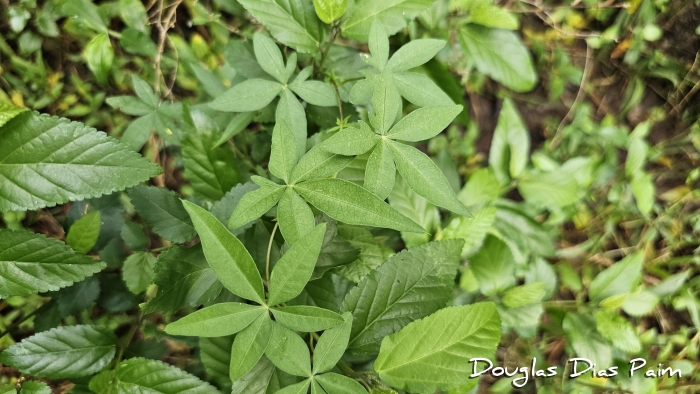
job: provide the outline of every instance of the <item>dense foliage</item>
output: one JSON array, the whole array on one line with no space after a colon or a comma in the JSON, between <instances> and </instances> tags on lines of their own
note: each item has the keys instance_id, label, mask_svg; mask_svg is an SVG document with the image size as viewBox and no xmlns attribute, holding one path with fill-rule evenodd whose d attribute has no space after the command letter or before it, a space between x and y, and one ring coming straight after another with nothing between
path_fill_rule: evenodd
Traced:
<instances>
[{"instance_id":1,"label":"dense foliage","mask_svg":"<svg viewBox=\"0 0 700 394\"><path fill-rule=\"evenodd\" d=\"M700 391L700 275L700 169L700 4L693 0L574 1L404 0L107 0L0 0L0 249L0 393L336 393L605 392L648 393ZM596 369L576 377L575 357L591 360ZM644 359L647 366L634 373L632 359ZM488 362L501 369L478 374Z\"/></svg>"}]
</instances>

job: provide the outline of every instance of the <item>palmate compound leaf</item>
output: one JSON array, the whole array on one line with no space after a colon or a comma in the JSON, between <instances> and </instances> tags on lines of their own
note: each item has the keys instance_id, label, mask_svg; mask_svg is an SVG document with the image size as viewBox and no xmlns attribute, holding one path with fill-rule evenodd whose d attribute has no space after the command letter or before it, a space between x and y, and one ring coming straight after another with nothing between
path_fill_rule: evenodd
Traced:
<instances>
[{"instance_id":1,"label":"palmate compound leaf","mask_svg":"<svg viewBox=\"0 0 700 394\"><path fill-rule=\"evenodd\" d=\"M79 281L99 271L105 267L105 263L93 259L77 253L61 242L41 235L25 231L0 230L0 298L7 298L13 296L24 296L40 292L53 291Z\"/></svg>"},{"instance_id":2,"label":"palmate compound leaf","mask_svg":"<svg viewBox=\"0 0 700 394\"><path fill-rule=\"evenodd\" d=\"M390 36L407 26L408 22L417 16L431 5L435 1L431 0L388 0L384 1L366 0L357 0L349 13L348 17L342 25L343 36L363 42L367 42L369 32L372 25L375 20L380 21Z\"/></svg>"},{"instance_id":3,"label":"palmate compound leaf","mask_svg":"<svg viewBox=\"0 0 700 394\"><path fill-rule=\"evenodd\" d=\"M165 331L172 335L180 335L206 337L218 337L232 335L244 329L259 317L265 313L265 309L260 306L251 305L235 302L227 302L212 305L196 311L166 326Z\"/></svg>"},{"instance_id":4,"label":"palmate compound leaf","mask_svg":"<svg viewBox=\"0 0 700 394\"><path fill-rule=\"evenodd\" d=\"M116 337L111 330L96 326L78 325L60 327L31 336L5 350L0 356L0 362L17 369L24 373L47 378L68 378L85 376L93 374L99 371L111 361L115 354Z\"/></svg>"},{"instance_id":5,"label":"palmate compound leaf","mask_svg":"<svg viewBox=\"0 0 700 394\"><path fill-rule=\"evenodd\" d=\"M456 306L443 309L419 321L413 322L397 333L388 336L383 340L379 355L374 364L374 369L378 372L381 379L393 387L415 393L430 393L451 389L467 382L471 369L469 358L492 358L500 338L501 322L494 303L487 302L464 306Z\"/></svg>"},{"instance_id":6,"label":"palmate compound leaf","mask_svg":"<svg viewBox=\"0 0 700 394\"><path fill-rule=\"evenodd\" d=\"M313 373L316 374L326 372L331 370L341 358L345 351L350 337L352 322L352 315L349 311L343 314L344 323L332 329L325 330L318 340L313 352Z\"/></svg>"},{"instance_id":7,"label":"palmate compound leaf","mask_svg":"<svg viewBox=\"0 0 700 394\"><path fill-rule=\"evenodd\" d=\"M463 244L462 239L432 242L403 251L393 256L386 262L373 271L349 292L342 304L341 311L349 311L353 313L352 331L348 348L351 352L361 354L376 354L384 337L400 330L412 321L425 317L445 306L450 296Z\"/></svg>"},{"instance_id":8,"label":"palmate compound leaf","mask_svg":"<svg viewBox=\"0 0 700 394\"><path fill-rule=\"evenodd\" d=\"M161 168L105 134L83 124L32 112L25 112L14 117L0 128L0 140L4 141L0 147L0 211L14 211L33 210L66 202L96 197L133 186L161 173Z\"/></svg>"}]
</instances>

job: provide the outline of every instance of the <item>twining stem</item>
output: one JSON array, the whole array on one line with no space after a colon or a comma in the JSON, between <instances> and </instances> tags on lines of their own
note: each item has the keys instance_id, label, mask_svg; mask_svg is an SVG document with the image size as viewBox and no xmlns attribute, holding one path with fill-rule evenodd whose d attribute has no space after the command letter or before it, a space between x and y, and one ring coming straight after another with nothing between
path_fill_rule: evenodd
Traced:
<instances>
[{"instance_id":1,"label":"twining stem","mask_svg":"<svg viewBox=\"0 0 700 394\"><path fill-rule=\"evenodd\" d=\"M270 275L270 260L271 250L275 234L277 230L279 224L280 223L276 222L271 233L271 234L268 245L266 257L266 269L265 267L266 275L266 281L267 282L269 287Z\"/></svg>"}]
</instances>

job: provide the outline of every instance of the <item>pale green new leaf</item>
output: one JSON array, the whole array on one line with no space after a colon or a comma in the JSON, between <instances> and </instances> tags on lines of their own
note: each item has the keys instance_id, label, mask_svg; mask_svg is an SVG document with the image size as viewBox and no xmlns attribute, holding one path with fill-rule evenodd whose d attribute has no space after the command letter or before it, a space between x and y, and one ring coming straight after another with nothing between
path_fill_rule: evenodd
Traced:
<instances>
[{"instance_id":1,"label":"pale green new leaf","mask_svg":"<svg viewBox=\"0 0 700 394\"><path fill-rule=\"evenodd\" d=\"M369 33L368 42L369 51L370 49L371 58L367 59L368 63L381 71L386 65L388 61L390 48L388 36L385 29L380 21L376 21L372 23Z\"/></svg>"},{"instance_id":2,"label":"pale green new leaf","mask_svg":"<svg viewBox=\"0 0 700 394\"><path fill-rule=\"evenodd\" d=\"M387 141L391 150L398 170L403 178L415 192L424 197L433 204L447 209L460 215L468 217L473 216L470 212L458 199L441 170L437 166L430 158L415 148L404 144L391 141Z\"/></svg>"},{"instance_id":3,"label":"pale green new leaf","mask_svg":"<svg viewBox=\"0 0 700 394\"><path fill-rule=\"evenodd\" d=\"M330 372L317 376L315 379L327 393L340 394L366 394L367 392L365 388L357 381L346 376Z\"/></svg>"},{"instance_id":4,"label":"pale green new leaf","mask_svg":"<svg viewBox=\"0 0 700 394\"><path fill-rule=\"evenodd\" d=\"M459 240L433 242L403 251L393 256L386 262L373 271L348 293L340 310L353 312L352 329L348 349L354 353L363 354L376 354L383 338L390 334L394 333L413 321L427 316L441 308L445 307L451 294L463 241Z\"/></svg>"},{"instance_id":5,"label":"pale green new leaf","mask_svg":"<svg viewBox=\"0 0 700 394\"><path fill-rule=\"evenodd\" d=\"M592 302L598 302L606 298L617 295L628 293L634 288L640 279L642 274L642 268L644 260L644 256L642 252L639 252L629 255L598 274L591 282L589 290L589 296Z\"/></svg>"},{"instance_id":6,"label":"pale green new leaf","mask_svg":"<svg viewBox=\"0 0 700 394\"><path fill-rule=\"evenodd\" d=\"M452 105L450 106L435 106L420 108L403 117L395 126L390 129L386 136L392 139L415 142L420 141L427 140L435 136L448 127L458 114L462 112L463 107L460 105Z\"/></svg>"},{"instance_id":7,"label":"pale green new leaf","mask_svg":"<svg viewBox=\"0 0 700 394\"><path fill-rule=\"evenodd\" d=\"M224 225L210 213L201 207L187 201L183 201L183 205L188 212L200 237L207 261L212 268L223 285L233 293L242 298L247 299L263 304L264 298L263 283L253 259L240 241L228 231Z\"/></svg>"},{"instance_id":8,"label":"pale green new leaf","mask_svg":"<svg viewBox=\"0 0 700 394\"><path fill-rule=\"evenodd\" d=\"M596 326L597 330L603 337L612 342L614 346L625 352L632 353L638 353L641 349L641 344L633 326L624 318L616 314L615 312L599 310L595 314Z\"/></svg>"},{"instance_id":9,"label":"pale green new leaf","mask_svg":"<svg viewBox=\"0 0 700 394\"><path fill-rule=\"evenodd\" d=\"M399 332L386 337L382 342L380 353L374 364L374 369L378 372L381 379L393 387L415 393L431 393L450 389L467 382L471 369L469 358L492 358L501 336L501 322L494 303L478 303L467 306L459 306L443 309L422 320L411 323Z\"/></svg>"},{"instance_id":10,"label":"pale green new leaf","mask_svg":"<svg viewBox=\"0 0 700 394\"><path fill-rule=\"evenodd\" d=\"M257 319L242 331L236 335L231 350L231 359L230 363L229 376L232 381L237 381L253 369L265 352L268 346L272 331L272 323L266 310L264 310Z\"/></svg>"},{"instance_id":11,"label":"pale green new leaf","mask_svg":"<svg viewBox=\"0 0 700 394\"><path fill-rule=\"evenodd\" d=\"M535 205L551 209L561 208L572 204L576 202L578 198L578 185L575 178L571 177L569 173L558 170L543 172L536 172L523 174L518 184L518 190L525 200Z\"/></svg>"},{"instance_id":12,"label":"pale green new leaf","mask_svg":"<svg viewBox=\"0 0 700 394\"><path fill-rule=\"evenodd\" d=\"M40 377L59 379L86 376L99 372L103 368L111 361L115 354L116 337L110 329L100 327L83 325L56 328L31 336L12 346L0 354L0 362L24 373Z\"/></svg>"},{"instance_id":13,"label":"pale green new leaf","mask_svg":"<svg viewBox=\"0 0 700 394\"><path fill-rule=\"evenodd\" d=\"M5 299L12 296L26 296L31 294L49 291L54 291L79 281L103 269L106 265L101 262L77 253L60 241L26 231L15 231L6 229L0 231L0 298Z\"/></svg>"},{"instance_id":14,"label":"pale green new leaf","mask_svg":"<svg viewBox=\"0 0 700 394\"><path fill-rule=\"evenodd\" d=\"M277 305L288 301L299 295L304 288L311 277L322 246L326 229L325 223L322 223L305 234L296 242L291 247L277 262L271 274L270 278L268 300L268 305Z\"/></svg>"},{"instance_id":15,"label":"pale green new leaf","mask_svg":"<svg viewBox=\"0 0 700 394\"><path fill-rule=\"evenodd\" d=\"M562 324L562 328L577 357L587 358L597 365L610 365L612 361L612 349L608 342L597 332L595 320L590 316L583 314L568 312L564 318Z\"/></svg>"},{"instance_id":16,"label":"pale green new leaf","mask_svg":"<svg viewBox=\"0 0 700 394\"><path fill-rule=\"evenodd\" d=\"M111 44L109 36L107 33L102 33L95 36L85 47L84 53L88 67L94 74L97 80L101 84L105 84L114 60L114 50Z\"/></svg>"},{"instance_id":17,"label":"pale green new leaf","mask_svg":"<svg viewBox=\"0 0 700 394\"><path fill-rule=\"evenodd\" d=\"M344 323L334 328L326 330L319 338L314 349L313 360L313 373L316 374L326 372L331 370L341 358L344 353L349 341L352 325L352 314L347 312L342 315Z\"/></svg>"},{"instance_id":18,"label":"pale green new leaf","mask_svg":"<svg viewBox=\"0 0 700 394\"><path fill-rule=\"evenodd\" d=\"M258 32L253 35L253 45L256 58L261 68L267 73L272 76L278 81L283 84L287 82L285 65L283 60L282 53L276 43L271 39L262 33Z\"/></svg>"},{"instance_id":19,"label":"pale green new leaf","mask_svg":"<svg viewBox=\"0 0 700 394\"><path fill-rule=\"evenodd\" d=\"M214 100L210 105L213 109L226 112L248 112L260 110L272 102L272 100L282 92L283 87L280 83L262 79L250 79L236 85Z\"/></svg>"},{"instance_id":20,"label":"pale green new leaf","mask_svg":"<svg viewBox=\"0 0 700 394\"><path fill-rule=\"evenodd\" d=\"M291 188L287 188L279 202L277 213L277 218L280 230L288 244L292 245L309 232L314 229L315 223L313 212L306 202Z\"/></svg>"},{"instance_id":21,"label":"pale green new leaf","mask_svg":"<svg viewBox=\"0 0 700 394\"><path fill-rule=\"evenodd\" d=\"M525 168L528 162L530 153L530 138L529 133L511 99L506 99L503 103L489 153L489 165L493 169L495 177L504 185L510 177L517 178Z\"/></svg>"},{"instance_id":22,"label":"pale green new leaf","mask_svg":"<svg viewBox=\"0 0 700 394\"><path fill-rule=\"evenodd\" d=\"M541 301L545 294L544 284L540 282L535 282L511 288L504 293L502 300L503 304L509 308L516 308L537 303Z\"/></svg>"},{"instance_id":23,"label":"pale green new leaf","mask_svg":"<svg viewBox=\"0 0 700 394\"><path fill-rule=\"evenodd\" d=\"M370 127L365 121L359 121L359 127L345 128L339 131L328 139L322 142L321 147L331 153L349 156L354 156L364 154L377 144L379 137Z\"/></svg>"},{"instance_id":24,"label":"pale green new leaf","mask_svg":"<svg viewBox=\"0 0 700 394\"><path fill-rule=\"evenodd\" d=\"M32 112L25 112L14 117L0 128L0 177L0 212L33 210L66 202L91 198L121 190L135 185L161 173L160 167L103 133L77 122Z\"/></svg>"},{"instance_id":25,"label":"pale green new leaf","mask_svg":"<svg viewBox=\"0 0 700 394\"><path fill-rule=\"evenodd\" d=\"M348 17L342 25L342 32L345 37L351 38L363 42L367 42L369 32L372 25L375 20L380 21L389 35L392 35L407 26L408 22L416 17L433 3L433 0L387 0L383 1L367 0L356 0L353 8L348 13Z\"/></svg>"},{"instance_id":26,"label":"pale green new leaf","mask_svg":"<svg viewBox=\"0 0 700 394\"><path fill-rule=\"evenodd\" d=\"M277 322L294 331L307 332L314 332L336 327L344 322L343 317L335 312L325 309L316 307L299 305L300 306L289 306L272 308L271 311Z\"/></svg>"},{"instance_id":27,"label":"pale green new leaf","mask_svg":"<svg viewBox=\"0 0 700 394\"><path fill-rule=\"evenodd\" d=\"M246 193L237 204L228 222L228 227L232 229L236 229L258 218L272 208L278 202L285 191L286 187L278 185L271 183L264 183L259 189Z\"/></svg>"},{"instance_id":28,"label":"pale green new leaf","mask_svg":"<svg viewBox=\"0 0 700 394\"><path fill-rule=\"evenodd\" d=\"M270 158L268 166L270 172L277 177L282 179L286 182L288 182L293 169L297 163L298 159L295 136L286 121L276 122L272 135L272 142Z\"/></svg>"},{"instance_id":29,"label":"pale green new leaf","mask_svg":"<svg viewBox=\"0 0 700 394\"><path fill-rule=\"evenodd\" d=\"M485 239L482 246L479 251L469 258L469 266L478 282L482 293L486 295L493 295L510 287L515 284L515 261L508 245L500 239L492 235L488 235Z\"/></svg>"},{"instance_id":30,"label":"pale green new leaf","mask_svg":"<svg viewBox=\"0 0 700 394\"><path fill-rule=\"evenodd\" d=\"M477 25L470 24L463 27L459 35L466 58L473 62L481 73L485 74L509 88L517 92L525 92L530 90L534 87L537 80L537 76L527 49L514 32L501 29L493 29Z\"/></svg>"},{"instance_id":31,"label":"pale green new leaf","mask_svg":"<svg viewBox=\"0 0 700 394\"><path fill-rule=\"evenodd\" d=\"M131 292L135 294L138 294L146 290L152 282L154 278L154 269L156 262L156 257L152 254L148 252L136 252L130 256L125 260L122 268L124 281Z\"/></svg>"},{"instance_id":32,"label":"pale green new leaf","mask_svg":"<svg viewBox=\"0 0 700 394\"><path fill-rule=\"evenodd\" d=\"M66 236L66 244L75 250L86 255L91 250L98 240L101 224L101 215L99 211L94 211L84 215L78 220L72 224Z\"/></svg>"},{"instance_id":33,"label":"pale green new leaf","mask_svg":"<svg viewBox=\"0 0 700 394\"><path fill-rule=\"evenodd\" d=\"M324 23L329 24L343 16L346 10L347 6L347 0L314 0L314 7L317 15Z\"/></svg>"},{"instance_id":34,"label":"pale green new leaf","mask_svg":"<svg viewBox=\"0 0 700 394\"><path fill-rule=\"evenodd\" d=\"M636 173L630 184L633 195L634 195L637 207L644 216L649 216L652 210L655 198L655 186L651 176L647 173Z\"/></svg>"},{"instance_id":35,"label":"pale green new leaf","mask_svg":"<svg viewBox=\"0 0 700 394\"><path fill-rule=\"evenodd\" d=\"M386 141L382 140L375 147L368 159L365 170L363 187L383 200L387 198L391 192L394 186L396 174L396 168L391 150Z\"/></svg>"},{"instance_id":36,"label":"pale green new leaf","mask_svg":"<svg viewBox=\"0 0 700 394\"><path fill-rule=\"evenodd\" d=\"M629 146L625 163L625 173L628 177L633 178L637 175L637 173L643 169L649 148L648 144L641 138L636 136L629 139L630 140Z\"/></svg>"},{"instance_id":37,"label":"pale green new leaf","mask_svg":"<svg viewBox=\"0 0 700 394\"><path fill-rule=\"evenodd\" d=\"M406 71L424 64L434 57L446 44L445 40L431 39L418 39L403 45L400 49L396 51L387 64L388 68L395 72Z\"/></svg>"},{"instance_id":38,"label":"pale green new leaf","mask_svg":"<svg viewBox=\"0 0 700 394\"><path fill-rule=\"evenodd\" d=\"M240 4L244 7L261 23L268 29L273 37L282 43L302 53L312 53L317 51L323 38L323 27L314 10L312 0L239 0Z\"/></svg>"},{"instance_id":39,"label":"pale green new leaf","mask_svg":"<svg viewBox=\"0 0 700 394\"><path fill-rule=\"evenodd\" d=\"M17 107L9 103L3 102L5 101L0 101L0 127L1 127L10 120L23 112L29 109L22 107Z\"/></svg>"},{"instance_id":40,"label":"pale green new leaf","mask_svg":"<svg viewBox=\"0 0 700 394\"><path fill-rule=\"evenodd\" d=\"M338 179L319 179L304 182L295 186L295 190L311 204L332 218L348 224L362 225L395 229L401 231L416 232L420 233L425 232L419 225L402 215L372 193L353 183Z\"/></svg>"},{"instance_id":41,"label":"pale green new leaf","mask_svg":"<svg viewBox=\"0 0 700 394\"><path fill-rule=\"evenodd\" d=\"M481 3L472 8L469 13L469 21L486 27L513 30L517 30L519 27L519 23L515 15L509 12L505 8L488 3Z\"/></svg>"},{"instance_id":42,"label":"pale green new leaf","mask_svg":"<svg viewBox=\"0 0 700 394\"><path fill-rule=\"evenodd\" d=\"M207 337L220 337L234 334L244 329L259 317L265 313L265 309L259 306L255 306L236 302L227 302L213 305L196 311L166 326L165 330L168 334L177 335Z\"/></svg>"},{"instance_id":43,"label":"pale green new leaf","mask_svg":"<svg viewBox=\"0 0 700 394\"><path fill-rule=\"evenodd\" d=\"M336 93L334 88L330 84L319 81L305 81L298 83L296 81L289 85L289 88L301 98L308 103L314 105L324 107L332 107L337 105Z\"/></svg>"},{"instance_id":44,"label":"pale green new leaf","mask_svg":"<svg viewBox=\"0 0 700 394\"><path fill-rule=\"evenodd\" d=\"M307 377L311 375L311 359L307 345L301 337L294 332L278 323L273 323L273 327L269 343L264 353L276 367L292 375Z\"/></svg>"},{"instance_id":45,"label":"pale green new leaf","mask_svg":"<svg viewBox=\"0 0 700 394\"><path fill-rule=\"evenodd\" d=\"M189 241L195 237L196 233L191 220L184 208L179 198L178 194L173 191L162 188L139 185L129 190L128 194L132 203L141 217L149 226L154 232L172 242L179 243L183 243Z\"/></svg>"}]
</instances>

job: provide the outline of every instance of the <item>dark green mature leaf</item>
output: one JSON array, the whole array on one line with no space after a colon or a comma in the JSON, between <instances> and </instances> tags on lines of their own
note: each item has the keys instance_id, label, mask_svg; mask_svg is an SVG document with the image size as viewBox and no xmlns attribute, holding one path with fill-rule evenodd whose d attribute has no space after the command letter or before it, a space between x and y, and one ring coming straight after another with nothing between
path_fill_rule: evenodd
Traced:
<instances>
[{"instance_id":1,"label":"dark green mature leaf","mask_svg":"<svg viewBox=\"0 0 700 394\"><path fill-rule=\"evenodd\" d=\"M260 110L272 102L274 98L278 96L284 88L280 83L262 79L250 79L236 85L214 100L210 105L213 109L226 112L248 112Z\"/></svg>"},{"instance_id":2,"label":"dark green mature leaf","mask_svg":"<svg viewBox=\"0 0 700 394\"><path fill-rule=\"evenodd\" d=\"M292 375L307 377L311 375L311 358L306 344L302 338L293 331L278 323L273 323L273 329L271 335L270 341L265 351L265 355L270 359L276 367Z\"/></svg>"},{"instance_id":3,"label":"dark green mature leaf","mask_svg":"<svg viewBox=\"0 0 700 394\"><path fill-rule=\"evenodd\" d=\"M348 13L348 17L342 25L342 31L344 36L355 39L362 42L366 42L368 38L368 34L373 23L376 20L381 22L389 35L393 35L407 25L409 21L413 19L430 6L434 0L390 0L378 2L373 0L357 0L352 8Z\"/></svg>"},{"instance_id":4,"label":"dark green mature leaf","mask_svg":"<svg viewBox=\"0 0 700 394\"><path fill-rule=\"evenodd\" d=\"M374 364L374 369L378 372L381 379L393 387L411 392L430 393L451 389L467 382L471 368L468 359L473 358L492 358L501 336L501 322L494 303L478 303L467 306L458 306L443 309L424 319L410 324L400 331L385 338L382 342L380 353Z\"/></svg>"},{"instance_id":5,"label":"dark green mature leaf","mask_svg":"<svg viewBox=\"0 0 700 394\"><path fill-rule=\"evenodd\" d=\"M72 224L66 236L66 244L75 250L86 255L91 250L98 240L101 224L101 216L99 211L94 211L89 213L88 213Z\"/></svg>"},{"instance_id":6,"label":"dark green mature leaf","mask_svg":"<svg viewBox=\"0 0 700 394\"><path fill-rule=\"evenodd\" d=\"M315 332L335 327L343 323L343 318L335 312L321 308L310 306L298 305L300 306L289 306L273 308L271 311L277 322L294 331L309 332Z\"/></svg>"},{"instance_id":7,"label":"dark green mature leaf","mask_svg":"<svg viewBox=\"0 0 700 394\"><path fill-rule=\"evenodd\" d=\"M270 278L268 300L268 305L277 305L288 301L299 295L311 277L323 242L326 229L325 223L322 223L303 235L277 262L271 274Z\"/></svg>"},{"instance_id":8,"label":"dark green mature leaf","mask_svg":"<svg viewBox=\"0 0 700 394\"><path fill-rule=\"evenodd\" d=\"M128 194L132 203L139 214L154 232L172 242L179 243L183 243L189 241L195 237L196 233L191 220L184 208L177 193L163 188L152 187L140 185L129 190Z\"/></svg>"},{"instance_id":9,"label":"dark green mature leaf","mask_svg":"<svg viewBox=\"0 0 700 394\"><path fill-rule=\"evenodd\" d=\"M256 306L234 302L227 302L213 305L196 311L166 326L165 331L172 335L198 336L201 337L220 337L234 334L244 329L259 317L265 313L264 307Z\"/></svg>"},{"instance_id":10,"label":"dark green mature leaf","mask_svg":"<svg viewBox=\"0 0 700 394\"><path fill-rule=\"evenodd\" d=\"M341 310L353 312L353 326L348 349L354 353L365 354L377 354L382 338L396 332L412 321L425 317L445 306L451 293L463 244L462 240L449 240L429 243L418 247L405 250L391 257L388 261L372 272L350 291L343 302Z\"/></svg>"},{"instance_id":11,"label":"dark green mature leaf","mask_svg":"<svg viewBox=\"0 0 700 394\"><path fill-rule=\"evenodd\" d=\"M410 141L414 142L427 140L435 136L444 130L464 108L460 105L452 105L450 106L435 106L420 108L412 112L403 118L387 133L387 137L397 140Z\"/></svg>"},{"instance_id":12,"label":"dark green mature leaf","mask_svg":"<svg viewBox=\"0 0 700 394\"><path fill-rule=\"evenodd\" d=\"M259 189L246 193L240 200L236 206L228 222L228 227L232 229L236 229L249 223L258 218L276 205L285 191L286 187L274 183L263 178L255 177L251 178L261 186Z\"/></svg>"},{"instance_id":13,"label":"dark green mature leaf","mask_svg":"<svg viewBox=\"0 0 700 394\"><path fill-rule=\"evenodd\" d=\"M376 196L363 188L353 183L338 179L321 179L317 180L306 181L295 186L296 190L310 203L334 219L350 224L390 228L402 231L421 233L425 231L417 224L396 211Z\"/></svg>"},{"instance_id":14,"label":"dark green mature leaf","mask_svg":"<svg viewBox=\"0 0 700 394\"><path fill-rule=\"evenodd\" d=\"M308 393L310 384L311 384L311 380L308 379L301 382L296 383L276 392L275 394L304 394Z\"/></svg>"},{"instance_id":15,"label":"dark green mature leaf","mask_svg":"<svg viewBox=\"0 0 700 394\"><path fill-rule=\"evenodd\" d=\"M236 207L244 196L248 193L258 189L258 185L250 181L238 185L233 188L220 200L214 203L211 208L210 211L219 221L226 225L227 225L232 214ZM254 222L249 222L248 224L233 231L233 235L238 235L251 226Z\"/></svg>"},{"instance_id":16,"label":"dark green mature leaf","mask_svg":"<svg viewBox=\"0 0 700 394\"><path fill-rule=\"evenodd\" d=\"M266 310L258 318L242 331L236 335L231 350L232 359L230 363L229 376L232 381L236 381L245 375L253 369L263 355L269 343L273 328L272 323Z\"/></svg>"},{"instance_id":17,"label":"dark green mature leaf","mask_svg":"<svg viewBox=\"0 0 700 394\"><path fill-rule=\"evenodd\" d=\"M500 239L492 235L488 235L485 239L482 246L477 253L470 257L469 262L469 266L478 282L482 293L486 295L493 295L510 287L515 284L515 264L513 256L507 244Z\"/></svg>"},{"instance_id":18,"label":"dark green mature leaf","mask_svg":"<svg viewBox=\"0 0 700 394\"><path fill-rule=\"evenodd\" d=\"M360 251L355 260L348 264L340 266L333 272L352 282L358 283L373 270L385 262L390 255L394 254L393 250L384 245L385 237L375 236L367 229L354 226L342 225L338 228L338 234L348 241L352 246Z\"/></svg>"},{"instance_id":19,"label":"dark green mature leaf","mask_svg":"<svg viewBox=\"0 0 700 394\"><path fill-rule=\"evenodd\" d=\"M598 274L591 282L589 292L590 299L594 302L598 302L612 296L628 293L636 286L641 277L644 258L642 251L629 255Z\"/></svg>"},{"instance_id":20,"label":"dark green mature leaf","mask_svg":"<svg viewBox=\"0 0 700 394\"><path fill-rule=\"evenodd\" d=\"M302 53L312 53L318 50L320 44L323 39L323 28L314 11L312 0L239 0L240 4L244 7L261 23L269 30L272 36L282 43Z\"/></svg>"},{"instance_id":21,"label":"dark green mature leaf","mask_svg":"<svg viewBox=\"0 0 700 394\"><path fill-rule=\"evenodd\" d=\"M84 310L90 307L98 298L101 292L101 284L99 280L96 276L91 276L84 280L62 289L54 293L50 293L53 299L56 303L56 307L61 317L68 317Z\"/></svg>"},{"instance_id":22,"label":"dark green mature leaf","mask_svg":"<svg viewBox=\"0 0 700 394\"><path fill-rule=\"evenodd\" d=\"M78 254L66 245L56 240L37 234L25 231L0 230L0 298L7 298L13 296L24 296L40 292L53 291L79 281L99 271L107 265L88 257Z\"/></svg>"},{"instance_id":23,"label":"dark green mature leaf","mask_svg":"<svg viewBox=\"0 0 700 394\"><path fill-rule=\"evenodd\" d=\"M208 380L212 381L224 391L231 392L232 382L229 377L229 368L231 356L231 351L233 340L233 336L228 337L200 338L199 343L200 352L199 353L200 359L204 367Z\"/></svg>"},{"instance_id":24,"label":"dark green mature leaf","mask_svg":"<svg viewBox=\"0 0 700 394\"><path fill-rule=\"evenodd\" d=\"M117 339L113 332L109 329L93 326L80 325L60 327L31 336L12 346L0 354L0 362L17 369L24 373L40 377L53 378L63 378L87 376L98 372L110 362L115 354L115 346Z\"/></svg>"},{"instance_id":25,"label":"dark green mature leaf","mask_svg":"<svg viewBox=\"0 0 700 394\"><path fill-rule=\"evenodd\" d=\"M446 42L442 40L432 39L418 39L403 45L400 49L396 51L387 64L388 68L395 72L405 71L417 67L426 63L431 59L445 46Z\"/></svg>"},{"instance_id":26,"label":"dark green mature leaf","mask_svg":"<svg viewBox=\"0 0 700 394\"><path fill-rule=\"evenodd\" d=\"M327 393L342 394L366 394L367 392L365 388L357 381L349 377L331 372L317 376L315 379Z\"/></svg>"},{"instance_id":27,"label":"dark green mature leaf","mask_svg":"<svg viewBox=\"0 0 700 394\"><path fill-rule=\"evenodd\" d=\"M287 182L289 182L292 171L297 163L299 158L296 148L296 139L289 125L286 121L283 120L276 123L272 135L272 143L270 159L268 166L270 172L277 177Z\"/></svg>"},{"instance_id":28,"label":"dark green mature leaf","mask_svg":"<svg viewBox=\"0 0 700 394\"><path fill-rule=\"evenodd\" d=\"M347 0L314 0L314 8L318 17L325 23L329 24L343 16L347 8Z\"/></svg>"},{"instance_id":29,"label":"dark green mature leaf","mask_svg":"<svg viewBox=\"0 0 700 394\"><path fill-rule=\"evenodd\" d=\"M352 325L352 315L349 311L343 314L344 323L337 327L327 330L320 336L314 349L313 360L313 373L316 374L326 372L331 370L341 358L344 353L349 341Z\"/></svg>"},{"instance_id":30,"label":"dark green mature leaf","mask_svg":"<svg viewBox=\"0 0 700 394\"><path fill-rule=\"evenodd\" d=\"M155 273L154 283L158 286L158 294L143 307L144 314L158 311L171 314L188 305L195 306L208 302L214 298L220 293L222 286L216 277L214 270L208 265L200 244L192 247L183 247L177 246L169 248L159 255L154 269Z\"/></svg>"},{"instance_id":31,"label":"dark green mature leaf","mask_svg":"<svg viewBox=\"0 0 700 394\"><path fill-rule=\"evenodd\" d=\"M368 159L365 171L364 182L363 186L382 200L388 197L394 186L396 174L396 168L393 156L387 142L382 139L375 147Z\"/></svg>"},{"instance_id":32,"label":"dark green mature leaf","mask_svg":"<svg viewBox=\"0 0 700 394\"><path fill-rule=\"evenodd\" d=\"M271 394L277 390L274 390L275 382L276 369L274 365L267 357L262 356L258 363L254 366L252 370L235 382L233 383L231 393L234 394ZM229 361L227 358L227 364Z\"/></svg>"},{"instance_id":33,"label":"dark green mature leaf","mask_svg":"<svg viewBox=\"0 0 700 394\"><path fill-rule=\"evenodd\" d=\"M476 67L480 72L489 76L513 90L519 92L529 91L533 88L537 80L537 76L527 49L513 31L487 28L482 26L469 24L463 27L459 36L466 57L475 63Z\"/></svg>"},{"instance_id":34,"label":"dark green mature leaf","mask_svg":"<svg viewBox=\"0 0 700 394\"><path fill-rule=\"evenodd\" d=\"M34 380L31 380L22 382L21 388L18 394L51 394L52 392L51 388L46 383ZM13 393L11 394L16 394L16 389Z\"/></svg>"},{"instance_id":35,"label":"dark green mature leaf","mask_svg":"<svg viewBox=\"0 0 700 394\"><path fill-rule=\"evenodd\" d=\"M0 138L3 142L0 151L0 211L33 210L66 202L99 196L128 188L159 174L160 168L106 135L82 124L33 112L26 112L16 116L0 128Z\"/></svg>"},{"instance_id":36,"label":"dark green mature leaf","mask_svg":"<svg viewBox=\"0 0 700 394\"><path fill-rule=\"evenodd\" d=\"M264 300L263 284L256 266L252 258L241 242L227 230L225 226L206 210L190 202L183 201L184 207L188 212L201 239L204 253L209 264L222 284L232 292L242 298L247 299L263 304Z\"/></svg>"},{"instance_id":37,"label":"dark green mature leaf","mask_svg":"<svg viewBox=\"0 0 700 394\"><path fill-rule=\"evenodd\" d=\"M334 89L330 84L319 81L309 81L297 82L296 80L288 87L296 94L305 101L310 104L323 107L333 107L337 105L336 93Z\"/></svg>"},{"instance_id":38,"label":"dark green mature leaf","mask_svg":"<svg viewBox=\"0 0 700 394\"><path fill-rule=\"evenodd\" d=\"M27 108L17 107L11 104L0 101L0 127L1 127L10 120L23 112L28 110Z\"/></svg>"},{"instance_id":39,"label":"dark green mature leaf","mask_svg":"<svg viewBox=\"0 0 700 394\"><path fill-rule=\"evenodd\" d=\"M287 188L279 202L277 214L277 218L280 230L288 244L292 245L313 229L315 225L315 221L313 213L311 209L305 201L291 188Z\"/></svg>"},{"instance_id":40,"label":"dark green mature leaf","mask_svg":"<svg viewBox=\"0 0 700 394\"><path fill-rule=\"evenodd\" d=\"M156 258L153 254L146 252L136 252L124 261L123 272L124 281L131 292L138 294L146 290L147 287L152 283L154 276L154 267L156 263Z\"/></svg>"},{"instance_id":41,"label":"dark green mature leaf","mask_svg":"<svg viewBox=\"0 0 700 394\"><path fill-rule=\"evenodd\" d=\"M429 77L423 74L412 72L398 72L393 74L395 84L401 95L407 100L413 104L422 107L427 106L438 105L442 106L454 104L453 99L449 96Z\"/></svg>"}]
</instances>

